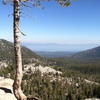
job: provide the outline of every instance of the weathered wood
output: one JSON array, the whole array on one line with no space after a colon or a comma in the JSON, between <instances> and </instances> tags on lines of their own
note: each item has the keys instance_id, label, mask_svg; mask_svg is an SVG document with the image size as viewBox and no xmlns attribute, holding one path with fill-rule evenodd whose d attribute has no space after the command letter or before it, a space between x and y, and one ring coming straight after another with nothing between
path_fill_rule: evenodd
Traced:
<instances>
[{"instance_id":1,"label":"weathered wood","mask_svg":"<svg viewBox=\"0 0 100 100\"><path fill-rule=\"evenodd\" d=\"M41 100L39 98L35 97L30 95L30 96L27 97L27 100Z\"/></svg>"},{"instance_id":2,"label":"weathered wood","mask_svg":"<svg viewBox=\"0 0 100 100\"><path fill-rule=\"evenodd\" d=\"M14 16L13 21L13 26L14 40L14 45L15 57L16 73L14 82L13 86L13 90L15 97L19 100L26 100L26 97L23 93L21 89L21 83L23 74L22 67L22 60L21 53L20 38L20 32L19 28L20 16L20 0L14 0L13 3L13 18Z\"/></svg>"}]
</instances>

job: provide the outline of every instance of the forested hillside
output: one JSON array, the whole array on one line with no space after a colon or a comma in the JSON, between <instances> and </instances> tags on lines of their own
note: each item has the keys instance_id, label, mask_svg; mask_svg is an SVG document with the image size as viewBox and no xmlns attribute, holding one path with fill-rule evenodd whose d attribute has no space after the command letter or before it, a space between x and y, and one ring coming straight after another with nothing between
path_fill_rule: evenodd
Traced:
<instances>
[{"instance_id":1,"label":"forested hillside","mask_svg":"<svg viewBox=\"0 0 100 100\"><path fill-rule=\"evenodd\" d=\"M87 98L100 98L100 59L78 59L69 57L55 58L44 58L39 56L27 48L26 47L22 47L22 51L23 59L25 59L25 63L23 65L24 73L22 85L23 90L26 95L31 95L40 99L41 100L84 100ZM12 45L12 43L5 40L0 40L0 56L1 60L6 60L9 61L9 59L14 59L13 43ZM15 75L15 66L14 64L10 62L7 67L1 67L0 72L0 76L4 77L4 78L8 77L12 79L14 79ZM37 60L40 59L41 61L41 63L40 64ZM33 60L31 60L35 58L36 61ZM28 60L30 59L31 61L29 62ZM0 62L3 63L2 61Z\"/></svg>"},{"instance_id":2,"label":"forested hillside","mask_svg":"<svg viewBox=\"0 0 100 100\"><path fill-rule=\"evenodd\" d=\"M10 42L6 40L2 39L0 39L0 60L9 60L7 61L12 60L14 60L14 47L13 43ZM23 46L22 47L22 57L25 61L26 60L32 59L30 60L34 59L32 60L36 59L38 59L42 58L35 53L29 49Z\"/></svg>"},{"instance_id":3,"label":"forested hillside","mask_svg":"<svg viewBox=\"0 0 100 100\"><path fill-rule=\"evenodd\" d=\"M72 57L78 59L98 59L99 58L100 60L100 46L98 46L98 47L84 51L74 54Z\"/></svg>"}]
</instances>

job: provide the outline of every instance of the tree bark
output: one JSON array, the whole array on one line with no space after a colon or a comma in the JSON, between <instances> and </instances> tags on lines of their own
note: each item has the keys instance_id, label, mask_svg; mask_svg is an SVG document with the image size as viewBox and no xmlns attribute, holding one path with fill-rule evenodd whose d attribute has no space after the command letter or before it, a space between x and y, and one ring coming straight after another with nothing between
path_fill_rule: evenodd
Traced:
<instances>
[{"instance_id":1,"label":"tree bark","mask_svg":"<svg viewBox=\"0 0 100 100\"><path fill-rule=\"evenodd\" d=\"M13 90L14 94L17 99L18 100L26 100L26 97L23 93L21 89L21 83L23 75L22 66L22 60L21 53L20 38L20 34L21 34L19 29L20 15L20 0L14 0L13 3L13 26L14 40L14 44L15 58L16 72L15 78L13 86Z\"/></svg>"}]
</instances>

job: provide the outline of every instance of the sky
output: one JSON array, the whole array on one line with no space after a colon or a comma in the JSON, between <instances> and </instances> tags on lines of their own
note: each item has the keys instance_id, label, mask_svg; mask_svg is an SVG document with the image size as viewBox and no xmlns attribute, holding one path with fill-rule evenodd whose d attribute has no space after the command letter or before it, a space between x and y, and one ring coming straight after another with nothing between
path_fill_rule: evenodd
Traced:
<instances>
[{"instance_id":1,"label":"sky","mask_svg":"<svg viewBox=\"0 0 100 100\"><path fill-rule=\"evenodd\" d=\"M85 45L83 44L89 45L93 44L94 46L99 45L100 45L100 0L72 0L72 4L68 7L62 7L54 1L52 0L49 2L43 2L42 4L44 7L44 9L37 8L33 7L29 8L30 7L23 7L21 10L22 14L21 12L21 31L25 33L27 35L25 36L21 35L22 42L25 44L43 44L56 44L63 45L67 44L76 45ZM12 28L13 20L12 15L13 9L10 3L8 3L5 5L3 5L0 1L0 38L3 38L12 41L13 39L13 35ZM90 48L90 46L87 47Z\"/></svg>"}]
</instances>

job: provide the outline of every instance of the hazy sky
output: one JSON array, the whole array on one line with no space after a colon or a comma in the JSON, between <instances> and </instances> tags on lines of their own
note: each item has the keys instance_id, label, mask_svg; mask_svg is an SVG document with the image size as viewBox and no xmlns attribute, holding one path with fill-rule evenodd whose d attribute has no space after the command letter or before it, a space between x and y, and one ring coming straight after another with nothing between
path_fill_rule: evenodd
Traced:
<instances>
[{"instance_id":1,"label":"hazy sky","mask_svg":"<svg viewBox=\"0 0 100 100\"><path fill-rule=\"evenodd\" d=\"M22 36L22 40L25 42L40 43L49 43L68 44L89 44L87 43L94 44L100 44L100 0L72 0L72 5L68 7L63 7L65 8L60 7L57 3L52 0L50 1L52 2L47 2L43 3L45 9L42 10L42 9L31 7L33 8L25 8L22 10L21 27L22 31L26 34L26 36ZM12 40L12 23L13 25L12 18L12 9L11 5L7 4L8 5L2 5L0 2L0 38L9 39L7 40Z\"/></svg>"}]
</instances>

